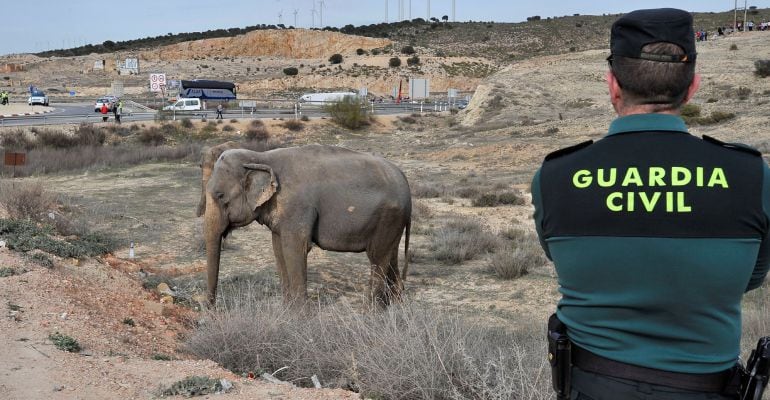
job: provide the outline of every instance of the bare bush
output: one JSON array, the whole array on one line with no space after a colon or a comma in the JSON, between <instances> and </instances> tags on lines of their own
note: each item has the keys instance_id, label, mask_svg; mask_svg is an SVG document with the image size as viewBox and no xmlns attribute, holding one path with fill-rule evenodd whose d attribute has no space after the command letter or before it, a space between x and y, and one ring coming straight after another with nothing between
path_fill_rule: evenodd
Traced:
<instances>
[{"instance_id":1,"label":"bare bush","mask_svg":"<svg viewBox=\"0 0 770 400\"><path fill-rule=\"evenodd\" d=\"M472 322L454 309L441 309L409 301L394 305L380 313L360 313L348 304L307 306L304 313L288 307L275 298L264 300L242 299L218 310L208 312L204 321L190 337L186 344L188 349L200 357L210 358L227 368L239 373L258 371L280 371L275 377L304 386L311 386L310 376L316 375L325 387L342 387L359 391L362 397L384 399L510 399L525 396L531 399L549 399L552 395L546 375L545 344L539 333L541 326L532 326L512 332L499 327L488 327Z\"/></svg>"},{"instance_id":2,"label":"bare bush","mask_svg":"<svg viewBox=\"0 0 770 400\"><path fill-rule=\"evenodd\" d=\"M166 138L164 132L160 128L156 127L152 127L142 130L138 135L137 140L141 143L147 145L151 145L156 146L164 144L166 142Z\"/></svg>"},{"instance_id":3,"label":"bare bush","mask_svg":"<svg viewBox=\"0 0 770 400\"><path fill-rule=\"evenodd\" d=\"M472 205L478 207L491 207L501 205L526 205L526 200L521 193L513 191L506 191L508 192L496 193L489 193L480 195L473 200Z\"/></svg>"},{"instance_id":4,"label":"bare bush","mask_svg":"<svg viewBox=\"0 0 770 400\"><path fill-rule=\"evenodd\" d=\"M195 126L194 125L190 118L183 118L180 123L181 126L186 129L191 129Z\"/></svg>"},{"instance_id":5,"label":"bare bush","mask_svg":"<svg viewBox=\"0 0 770 400\"><path fill-rule=\"evenodd\" d=\"M32 183L16 183L5 181L0 181L0 202L6 210L10 218L15 219L26 219L35 221L39 221L47 219L47 214L53 207L55 203L55 196L44 189L43 184L38 182Z\"/></svg>"},{"instance_id":6,"label":"bare bush","mask_svg":"<svg viewBox=\"0 0 770 400\"><path fill-rule=\"evenodd\" d=\"M514 279L522 276L531 270L545 263L546 259L538 239L536 235L523 229L517 227L513 227L501 233L503 237L510 240L510 244L502 247L492 258L490 265L493 272L502 279Z\"/></svg>"},{"instance_id":7,"label":"bare bush","mask_svg":"<svg viewBox=\"0 0 770 400\"><path fill-rule=\"evenodd\" d=\"M357 100L350 97L345 97L343 100L334 102L328 105L324 106L324 110L329 113L333 121L339 125L349 129L357 129L370 124L367 109Z\"/></svg>"},{"instance_id":8,"label":"bare bush","mask_svg":"<svg viewBox=\"0 0 770 400\"><path fill-rule=\"evenodd\" d=\"M446 188L442 186L435 184L427 184L418 183L410 185L412 196L419 198L436 198L440 197L445 194Z\"/></svg>"},{"instance_id":9,"label":"bare bush","mask_svg":"<svg viewBox=\"0 0 770 400\"><path fill-rule=\"evenodd\" d=\"M11 150L27 150L34 148L35 144L33 140L29 137L24 129L14 129L4 134L1 138L0 142L0 146L6 149Z\"/></svg>"},{"instance_id":10,"label":"bare bush","mask_svg":"<svg viewBox=\"0 0 770 400\"><path fill-rule=\"evenodd\" d=\"M300 131L304 128L304 124L300 121L295 119L290 119L285 121L280 125L290 131Z\"/></svg>"},{"instance_id":11,"label":"bare bush","mask_svg":"<svg viewBox=\"0 0 770 400\"><path fill-rule=\"evenodd\" d=\"M485 230L482 224L476 220L470 219L458 219L450 220L443 226L433 231L429 248L433 253L434 258L447 264L458 264L464 261L472 259L482 254L493 252L502 245L499 238Z\"/></svg>"},{"instance_id":12,"label":"bare bush","mask_svg":"<svg viewBox=\"0 0 770 400\"><path fill-rule=\"evenodd\" d=\"M263 124L259 125L255 125L252 121L252 127L246 131L245 136L248 140L257 141L265 141L270 138L270 134L266 127Z\"/></svg>"}]
</instances>

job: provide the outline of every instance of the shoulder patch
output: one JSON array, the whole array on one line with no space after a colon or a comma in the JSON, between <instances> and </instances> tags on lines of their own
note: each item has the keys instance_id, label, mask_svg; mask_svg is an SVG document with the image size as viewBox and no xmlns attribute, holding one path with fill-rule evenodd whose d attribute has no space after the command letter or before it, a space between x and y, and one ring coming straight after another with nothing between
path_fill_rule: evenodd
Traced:
<instances>
[{"instance_id":1,"label":"shoulder patch","mask_svg":"<svg viewBox=\"0 0 770 400\"><path fill-rule=\"evenodd\" d=\"M560 149L546 155L545 161L551 160L577 151L589 146L589 145L593 144L593 140L589 140L584 142L568 147Z\"/></svg>"},{"instance_id":2,"label":"shoulder patch","mask_svg":"<svg viewBox=\"0 0 770 400\"><path fill-rule=\"evenodd\" d=\"M747 153L761 157L762 153L758 150L752 147L745 144L739 143L727 143L706 135L702 135L702 139L707 142L713 144L723 147Z\"/></svg>"}]
</instances>

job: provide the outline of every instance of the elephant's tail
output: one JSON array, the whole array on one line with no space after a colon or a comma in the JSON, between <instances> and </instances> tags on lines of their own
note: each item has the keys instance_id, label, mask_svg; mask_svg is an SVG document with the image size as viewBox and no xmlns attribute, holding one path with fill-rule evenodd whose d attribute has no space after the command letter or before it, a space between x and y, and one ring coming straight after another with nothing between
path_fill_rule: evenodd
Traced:
<instances>
[{"instance_id":1,"label":"elephant's tail","mask_svg":"<svg viewBox=\"0 0 770 400\"><path fill-rule=\"evenodd\" d=\"M411 223L411 216L407 222L405 230L405 234L404 267L402 273L402 281L406 280L409 264L409 243Z\"/></svg>"}]
</instances>

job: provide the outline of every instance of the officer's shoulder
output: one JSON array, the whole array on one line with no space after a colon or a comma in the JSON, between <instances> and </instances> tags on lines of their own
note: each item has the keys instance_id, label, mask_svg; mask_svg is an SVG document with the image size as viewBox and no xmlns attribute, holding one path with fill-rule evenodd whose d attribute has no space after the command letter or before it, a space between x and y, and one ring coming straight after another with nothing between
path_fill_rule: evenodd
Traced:
<instances>
[{"instance_id":1,"label":"officer's shoulder","mask_svg":"<svg viewBox=\"0 0 770 400\"><path fill-rule=\"evenodd\" d=\"M733 143L723 142L717 139L707 135L703 135L702 137L705 142L729 149L742 152L761 157L762 153L758 150L748 145L740 143Z\"/></svg>"},{"instance_id":2,"label":"officer's shoulder","mask_svg":"<svg viewBox=\"0 0 770 400\"><path fill-rule=\"evenodd\" d=\"M593 140L589 140L575 145L560 149L550 153L545 157L545 161L549 161L566 155L574 153L587 147L593 144Z\"/></svg>"}]
</instances>

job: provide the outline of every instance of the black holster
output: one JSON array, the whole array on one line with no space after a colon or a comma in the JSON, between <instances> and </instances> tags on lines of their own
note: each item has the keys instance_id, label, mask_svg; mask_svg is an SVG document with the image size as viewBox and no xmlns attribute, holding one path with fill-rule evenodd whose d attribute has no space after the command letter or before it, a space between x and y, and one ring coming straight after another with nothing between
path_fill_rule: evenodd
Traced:
<instances>
[{"instance_id":1,"label":"black holster","mask_svg":"<svg viewBox=\"0 0 770 400\"><path fill-rule=\"evenodd\" d=\"M549 316L547 337L548 343L548 358L551 368L553 389L555 390L558 400L564 400L569 399L571 386L571 345L567 333L567 327L558 318L555 313Z\"/></svg>"},{"instance_id":2,"label":"black holster","mask_svg":"<svg viewBox=\"0 0 770 400\"><path fill-rule=\"evenodd\" d=\"M740 368L741 380L740 378L739 400L761 400L770 375L770 335L759 339L756 347L751 353L745 368Z\"/></svg>"}]
</instances>

